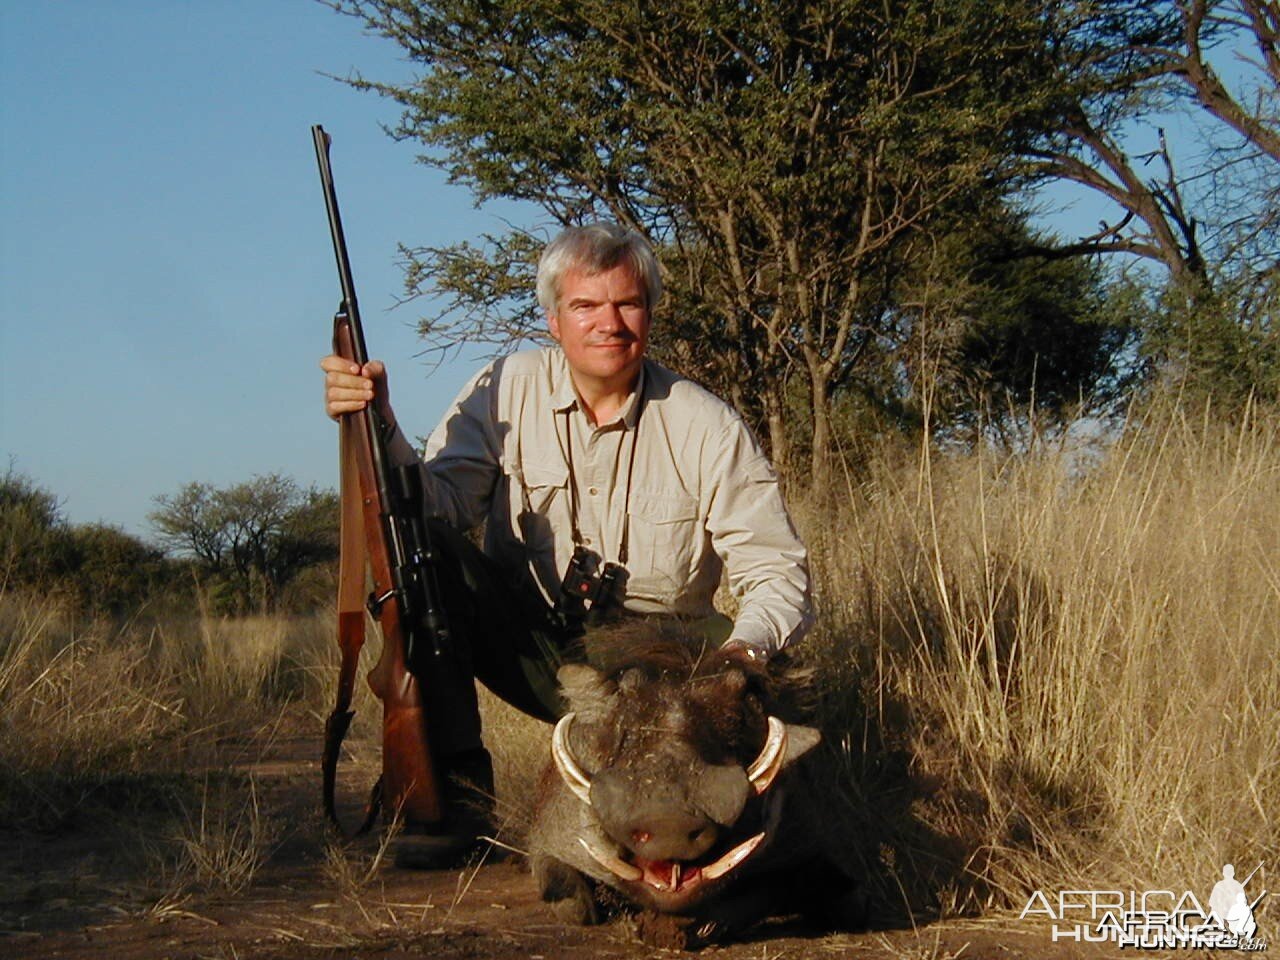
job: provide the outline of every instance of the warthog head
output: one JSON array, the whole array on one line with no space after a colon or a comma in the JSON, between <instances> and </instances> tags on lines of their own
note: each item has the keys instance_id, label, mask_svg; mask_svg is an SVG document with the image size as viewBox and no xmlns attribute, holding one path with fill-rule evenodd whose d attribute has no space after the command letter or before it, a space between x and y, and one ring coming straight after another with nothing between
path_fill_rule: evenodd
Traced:
<instances>
[{"instance_id":1,"label":"warthog head","mask_svg":"<svg viewBox=\"0 0 1280 960\"><path fill-rule=\"evenodd\" d=\"M817 730L784 722L767 711L759 682L709 652L700 658L684 643L655 644L608 674L584 665L566 665L558 675L569 710L555 727L551 749L554 773L549 775L534 827L544 853L622 892L630 901L663 913L690 914L731 884L777 859L769 850L782 818L788 766L819 742Z\"/></svg>"}]
</instances>

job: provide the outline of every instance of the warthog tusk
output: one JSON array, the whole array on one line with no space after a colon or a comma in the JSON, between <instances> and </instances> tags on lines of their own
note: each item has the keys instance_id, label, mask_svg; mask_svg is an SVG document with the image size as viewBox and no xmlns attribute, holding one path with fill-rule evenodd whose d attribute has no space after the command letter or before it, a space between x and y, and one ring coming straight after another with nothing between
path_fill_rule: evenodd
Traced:
<instances>
[{"instance_id":1,"label":"warthog tusk","mask_svg":"<svg viewBox=\"0 0 1280 960\"><path fill-rule=\"evenodd\" d=\"M643 871L634 865L625 862L615 855L601 851L584 838L579 837L578 842L594 860L602 866L622 879L628 881L637 881L643 877Z\"/></svg>"},{"instance_id":2,"label":"warthog tusk","mask_svg":"<svg viewBox=\"0 0 1280 960\"><path fill-rule=\"evenodd\" d=\"M752 837L735 847L714 863L701 869L701 874L705 880L715 880L728 873L742 863L756 848L763 840L766 834L762 832Z\"/></svg>"},{"instance_id":3,"label":"warthog tusk","mask_svg":"<svg viewBox=\"0 0 1280 960\"><path fill-rule=\"evenodd\" d=\"M554 729L551 746L552 758L558 770L569 789L585 804L590 805L590 780L578 765L568 744L568 733L576 713L570 712L560 719Z\"/></svg>"},{"instance_id":4,"label":"warthog tusk","mask_svg":"<svg viewBox=\"0 0 1280 960\"><path fill-rule=\"evenodd\" d=\"M747 774L757 795L763 794L768 788L781 769L786 750L787 736L785 724L776 717L768 716L768 732L766 742L760 754L747 770Z\"/></svg>"}]
</instances>

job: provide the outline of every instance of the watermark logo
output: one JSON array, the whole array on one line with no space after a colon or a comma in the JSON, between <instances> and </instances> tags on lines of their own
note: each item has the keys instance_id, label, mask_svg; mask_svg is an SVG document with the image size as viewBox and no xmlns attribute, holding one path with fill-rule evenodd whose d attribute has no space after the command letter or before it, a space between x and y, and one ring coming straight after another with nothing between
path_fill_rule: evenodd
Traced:
<instances>
[{"instance_id":1,"label":"watermark logo","mask_svg":"<svg viewBox=\"0 0 1280 960\"><path fill-rule=\"evenodd\" d=\"M1243 881L1237 881L1233 864L1225 864L1204 905L1193 891L1154 890L1140 891L1100 890L1062 890L1053 895L1037 890L1030 896L1019 919L1040 918L1052 921L1051 935L1054 942L1065 941L1115 944L1122 948L1149 949L1218 949L1256 952L1266 950L1266 940L1260 937L1254 911L1268 892L1264 889L1254 895L1246 889L1263 865L1259 864Z\"/></svg>"}]
</instances>

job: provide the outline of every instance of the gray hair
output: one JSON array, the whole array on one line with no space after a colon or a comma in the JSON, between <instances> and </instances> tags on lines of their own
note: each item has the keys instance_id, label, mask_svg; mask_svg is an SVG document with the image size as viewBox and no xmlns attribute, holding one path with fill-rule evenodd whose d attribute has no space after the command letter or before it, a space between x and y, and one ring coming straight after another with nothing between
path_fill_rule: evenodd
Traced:
<instances>
[{"instance_id":1,"label":"gray hair","mask_svg":"<svg viewBox=\"0 0 1280 960\"><path fill-rule=\"evenodd\" d=\"M651 310L661 296L662 282L657 261L648 242L640 233L609 222L598 222L564 230L545 247L540 257L537 272L536 291L539 304L548 313L556 312L564 273L576 269L592 275L609 270L623 262L629 265L646 290L646 308Z\"/></svg>"}]
</instances>

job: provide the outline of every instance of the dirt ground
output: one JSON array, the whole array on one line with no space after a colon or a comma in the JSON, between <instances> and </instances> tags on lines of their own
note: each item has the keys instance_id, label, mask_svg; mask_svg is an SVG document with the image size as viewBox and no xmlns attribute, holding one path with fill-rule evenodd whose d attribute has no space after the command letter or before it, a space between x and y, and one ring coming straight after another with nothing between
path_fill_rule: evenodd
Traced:
<instances>
[{"instance_id":1,"label":"dirt ground","mask_svg":"<svg viewBox=\"0 0 1280 960\"><path fill-rule=\"evenodd\" d=\"M679 952L646 945L627 917L595 928L563 927L536 897L530 877L518 858L451 871L421 872L396 869L385 861L370 870L378 851L376 839L367 840L336 860L318 810L318 738L302 735L281 739L243 771L252 775L260 808L275 824L271 853L246 889L234 895L168 890L157 860L145 857L149 830L161 829L143 818L96 828L84 824L49 836L0 827L0 956L8 958L230 960L319 960L323 958L495 958L499 960L571 960L676 956ZM758 928L744 941L702 949L701 955L719 960L788 960L812 957L891 958L921 960L1103 957L1118 951L1051 943L1047 930L1010 918L944 921L911 928L828 935L782 921Z\"/></svg>"}]
</instances>

